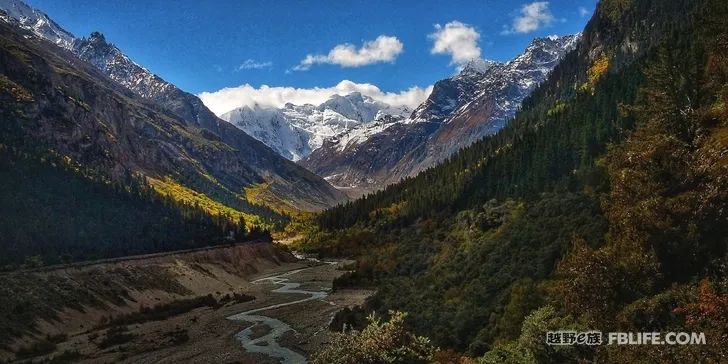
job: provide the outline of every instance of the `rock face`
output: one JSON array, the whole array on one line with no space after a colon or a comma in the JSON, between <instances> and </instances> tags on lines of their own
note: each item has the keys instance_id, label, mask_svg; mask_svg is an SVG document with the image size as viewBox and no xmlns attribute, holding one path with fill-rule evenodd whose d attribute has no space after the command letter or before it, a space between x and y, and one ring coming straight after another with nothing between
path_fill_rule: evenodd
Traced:
<instances>
[{"instance_id":1,"label":"rock face","mask_svg":"<svg viewBox=\"0 0 728 364\"><path fill-rule=\"evenodd\" d=\"M119 84L133 91L143 98L152 99L158 99L165 95L169 95L175 87L132 61L119 49L106 41L104 35L98 32L94 32L87 38L80 38L74 41L73 47L69 49L80 58L95 66Z\"/></svg>"},{"instance_id":2,"label":"rock face","mask_svg":"<svg viewBox=\"0 0 728 364\"><path fill-rule=\"evenodd\" d=\"M311 170L324 177L332 184L338 188L348 191L353 196L375 189L391 178L391 172L408 152L427 141L428 136L432 135L439 127L438 123L425 122L406 124L400 120L383 119L377 122L380 127L381 131L376 130L365 138L350 138L349 134L333 139L325 144L300 163Z\"/></svg>"},{"instance_id":3,"label":"rock face","mask_svg":"<svg viewBox=\"0 0 728 364\"><path fill-rule=\"evenodd\" d=\"M561 37L553 36L535 39L521 55L506 63L478 60L471 61L454 77L437 82L429 98L414 111L409 118L393 122L381 121L378 129L370 129L368 133L358 133L365 136L350 137L357 129L328 141L299 163L323 177L336 186L356 190L360 193L371 191L410 176L435 165L459 150L486 136L494 134L503 127L519 108L523 100L543 81L564 55L575 47L579 34Z\"/></svg>"},{"instance_id":4,"label":"rock face","mask_svg":"<svg viewBox=\"0 0 728 364\"><path fill-rule=\"evenodd\" d=\"M461 73L449 81L455 84L458 92L444 96L447 105L455 104L441 123L441 127L423 144L410 152L398 165L388 183L395 182L401 178L414 175L425 169L435 165L459 150L486 136L494 134L505 126L508 120L513 117L523 101L548 75L566 53L575 48L579 35L572 36L540 38L534 40L521 55L504 64L492 64L486 68L469 65L465 67Z\"/></svg>"},{"instance_id":5,"label":"rock face","mask_svg":"<svg viewBox=\"0 0 728 364\"><path fill-rule=\"evenodd\" d=\"M521 55L506 63L480 60L471 61L454 77L437 82L429 98L412 112L405 107L394 107L359 94L336 95L320 105L300 105L286 104L282 109L257 105L245 106L231 111L218 118L195 96L181 90L133 62L99 33L93 33L87 38L77 39L39 12L16 0L0 0L0 6L23 27L73 53L92 64L117 83L195 126L212 132L224 142L251 156L251 167L262 169L263 175L282 175L295 179L297 174L288 167L281 173L258 163L257 154L268 153L251 136L271 148L278 154L303 166L340 188L362 193L372 191L436 165L460 149L500 130L519 108L521 103L546 76L566 53L574 48L579 35L535 39ZM274 165L284 166L283 161Z\"/></svg>"},{"instance_id":6,"label":"rock face","mask_svg":"<svg viewBox=\"0 0 728 364\"><path fill-rule=\"evenodd\" d=\"M454 77L437 82L427 100L412 112L404 107L396 108L355 93L343 96L336 95L321 105L299 105L288 104L282 108L263 107L258 105L240 107L221 116L283 155L323 177L332 184L355 195L372 191L433 166L470 144L501 129L520 107L522 101L543 81L564 55L575 47L579 34L561 37L553 36L535 39L521 55L506 63L482 60L472 60Z\"/></svg>"},{"instance_id":7,"label":"rock face","mask_svg":"<svg viewBox=\"0 0 728 364\"><path fill-rule=\"evenodd\" d=\"M406 107L393 107L385 103L377 101L358 92L354 92L345 96L335 95L321 105L296 105L289 103L282 108L268 107L257 105L240 107L224 114L221 117L272 148L285 157L295 162L306 157L313 151L335 139L339 139L345 135L360 136L378 128L377 122L387 116L393 116L403 119L412 112Z\"/></svg>"},{"instance_id":8,"label":"rock face","mask_svg":"<svg viewBox=\"0 0 728 364\"><path fill-rule=\"evenodd\" d=\"M65 49L71 49L75 41L74 36L63 29L45 14L38 10L30 7L20 0L0 0L0 10L5 11L7 16L17 21L19 26L30 30L42 38Z\"/></svg>"},{"instance_id":9,"label":"rock face","mask_svg":"<svg viewBox=\"0 0 728 364\"><path fill-rule=\"evenodd\" d=\"M247 207L254 213L260 209L252 205L243 192L249 188L258 188L257 201L284 207L313 210L330 206L344 199L343 195L322 179L282 157L266 146L232 125L218 118L195 96L181 90L133 62L116 47L108 43L100 33L93 33L89 38L77 39L51 21L42 13L18 1L2 0L0 7L7 13L2 16L3 34L31 54L41 54L46 68L27 68L28 64L7 60L1 66L3 73L35 94L37 105L27 114L37 124L22 126L29 140L40 139L55 150L68 152L75 160L84 161L112 175L119 176L124 169L158 178L171 177L189 189L206 194L223 204ZM26 85L21 72L31 72L47 83ZM57 73L58 68L74 71L63 78ZM83 112L79 112L78 105L84 105ZM55 119L48 119L48 115L56 115ZM57 120L67 120L68 125ZM69 101L72 96L77 104Z\"/></svg>"}]
</instances>

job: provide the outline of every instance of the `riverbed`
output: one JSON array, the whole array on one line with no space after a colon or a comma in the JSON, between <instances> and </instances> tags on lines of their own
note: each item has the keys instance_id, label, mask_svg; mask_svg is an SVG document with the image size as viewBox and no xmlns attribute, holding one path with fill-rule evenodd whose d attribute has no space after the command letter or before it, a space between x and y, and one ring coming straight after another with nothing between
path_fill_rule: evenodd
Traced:
<instances>
[{"instance_id":1,"label":"riverbed","mask_svg":"<svg viewBox=\"0 0 728 364\"><path fill-rule=\"evenodd\" d=\"M364 290L331 290L333 280L345 272L341 268L343 264L327 264L302 260L266 268L244 280L220 289L215 295L224 295L228 292L237 292L256 297L252 301L228 304L218 308L203 307L162 320L145 322L126 326L126 332L131 340L124 344L106 349L94 344L105 336L105 330L92 330L87 333L70 337L67 342L59 344L58 351L77 350L84 354L77 362L88 363L234 363L252 364L303 363L316 351L330 341L332 333L327 329L335 313L344 308L362 304L372 292ZM227 273L218 270L217 275L222 276Z\"/></svg>"},{"instance_id":2,"label":"riverbed","mask_svg":"<svg viewBox=\"0 0 728 364\"><path fill-rule=\"evenodd\" d=\"M258 279L251 283L256 284L266 284L280 285L282 286L271 291L272 293L295 295L301 294L309 296L301 299L293 299L288 302L280 303L249 310L227 317L228 320L249 322L265 326L269 329L266 334L256 337L253 331L254 325L242 330L234 336L240 341L246 351L254 353L260 353L273 358L277 358L281 364L295 364L308 362L306 357L299 353L283 346L278 342L286 332L293 331L290 325L280 320L257 313L289 306L297 305L312 300L324 300L328 295L328 291L316 291L299 289L301 283L291 281L290 276L300 273L311 268L304 268L269 277ZM327 264L337 264L335 261Z\"/></svg>"}]
</instances>

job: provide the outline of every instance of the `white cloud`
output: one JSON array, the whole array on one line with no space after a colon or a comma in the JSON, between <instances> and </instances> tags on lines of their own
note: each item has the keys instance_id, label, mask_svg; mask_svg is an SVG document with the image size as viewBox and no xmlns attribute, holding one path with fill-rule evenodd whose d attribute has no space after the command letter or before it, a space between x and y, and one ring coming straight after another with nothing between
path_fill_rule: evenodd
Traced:
<instances>
[{"instance_id":1,"label":"white cloud","mask_svg":"<svg viewBox=\"0 0 728 364\"><path fill-rule=\"evenodd\" d=\"M555 19L549 8L549 2L545 1L540 1L523 5L520 10L520 15L514 18L511 28L506 28L501 34L525 33L529 33L551 24Z\"/></svg>"},{"instance_id":2,"label":"white cloud","mask_svg":"<svg viewBox=\"0 0 728 364\"><path fill-rule=\"evenodd\" d=\"M394 106L406 105L413 109L426 100L432 90L432 85L424 88L414 86L399 92L385 92L375 85L367 83L356 83L348 80L344 80L331 87L300 88L288 87L273 87L266 85L256 88L248 84L230 88L226 88L212 92L203 92L198 95L205 105L218 116L226 112L241 106L251 106L256 104L264 106L282 107L288 102L299 105L308 103L316 105L322 103L335 94L344 95L354 92L358 92Z\"/></svg>"},{"instance_id":3,"label":"white cloud","mask_svg":"<svg viewBox=\"0 0 728 364\"><path fill-rule=\"evenodd\" d=\"M480 58L481 50L478 45L480 35L474 27L468 25L458 21L452 21L443 26L439 24L435 24L435 32L427 36L434 41L431 51L432 54L448 54L452 56L451 64L462 64L476 58Z\"/></svg>"},{"instance_id":4,"label":"white cloud","mask_svg":"<svg viewBox=\"0 0 728 364\"><path fill-rule=\"evenodd\" d=\"M365 42L360 49L354 45L348 43L337 45L325 55L321 54L309 54L296 66L291 69L296 71L304 71L309 69L316 64L334 64L343 67L359 67L376 63L387 62L393 62L403 50L403 44L398 38L391 36L381 35L374 40Z\"/></svg>"},{"instance_id":5,"label":"white cloud","mask_svg":"<svg viewBox=\"0 0 728 364\"><path fill-rule=\"evenodd\" d=\"M581 5L578 9L578 12L581 17L585 17L591 14L591 13L589 10L582 6Z\"/></svg>"},{"instance_id":6,"label":"white cloud","mask_svg":"<svg viewBox=\"0 0 728 364\"><path fill-rule=\"evenodd\" d=\"M272 62L268 61L264 62L257 61L252 59L248 59L242 63L237 69L238 71L252 69L262 69L271 68L272 66Z\"/></svg>"}]
</instances>

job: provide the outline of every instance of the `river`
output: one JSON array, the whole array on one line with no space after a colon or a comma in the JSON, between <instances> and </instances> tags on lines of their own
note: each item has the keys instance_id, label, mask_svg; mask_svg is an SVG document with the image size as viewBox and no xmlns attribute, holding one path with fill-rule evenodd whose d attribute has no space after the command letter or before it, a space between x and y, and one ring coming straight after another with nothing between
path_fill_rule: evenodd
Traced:
<instances>
[{"instance_id":1,"label":"river","mask_svg":"<svg viewBox=\"0 0 728 364\"><path fill-rule=\"evenodd\" d=\"M274 284L282 286L270 292L285 294L305 294L310 296L305 298L258 308L239 313L227 317L228 320L250 322L268 326L270 330L267 334L254 338L252 329L255 324L239 332L235 336L241 343L247 352L260 353L278 359L283 364L291 364L306 363L307 359L302 355L290 349L281 346L278 341L284 333L293 330L287 323L274 318L255 314L264 311L297 304L308 301L325 298L329 293L322 291L309 291L297 289L302 284L290 281L287 277L312 268L303 268L277 275L256 280L251 283L258 284Z\"/></svg>"}]
</instances>

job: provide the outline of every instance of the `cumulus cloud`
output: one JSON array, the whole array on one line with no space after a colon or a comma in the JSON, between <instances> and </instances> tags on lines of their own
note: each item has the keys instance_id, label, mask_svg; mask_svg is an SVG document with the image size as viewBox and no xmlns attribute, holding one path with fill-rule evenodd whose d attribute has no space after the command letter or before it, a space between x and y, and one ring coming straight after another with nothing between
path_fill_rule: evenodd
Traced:
<instances>
[{"instance_id":1,"label":"cumulus cloud","mask_svg":"<svg viewBox=\"0 0 728 364\"><path fill-rule=\"evenodd\" d=\"M520 15L516 16L514 19L511 27L504 30L501 34L525 33L529 33L535 31L551 24L555 19L549 8L549 2L545 1L541 1L523 5L520 10Z\"/></svg>"},{"instance_id":2,"label":"cumulus cloud","mask_svg":"<svg viewBox=\"0 0 728 364\"><path fill-rule=\"evenodd\" d=\"M478 45L480 35L474 27L468 25L458 21L452 21L443 26L439 24L435 24L435 32L428 36L434 43L430 53L435 54L448 54L452 56L451 64L462 64L474 59L480 58L481 50Z\"/></svg>"},{"instance_id":3,"label":"cumulus cloud","mask_svg":"<svg viewBox=\"0 0 728 364\"><path fill-rule=\"evenodd\" d=\"M403 50L403 43L397 38L393 36L381 35L374 40L367 41L359 48L352 44L348 43L337 45L326 54L309 54L296 66L291 69L297 71L304 71L309 69L316 64L334 64L343 67L359 67L376 63L388 62L392 63Z\"/></svg>"},{"instance_id":4,"label":"cumulus cloud","mask_svg":"<svg viewBox=\"0 0 728 364\"><path fill-rule=\"evenodd\" d=\"M236 69L239 71L243 70L256 69L268 69L272 67L272 62L268 61L264 62L258 61L251 59L247 59Z\"/></svg>"},{"instance_id":5,"label":"cumulus cloud","mask_svg":"<svg viewBox=\"0 0 728 364\"><path fill-rule=\"evenodd\" d=\"M344 80L331 87L300 88L288 87L274 87L266 85L256 88L248 84L230 88L226 88L213 92L203 92L198 95L205 105L216 114L220 115L237 107L259 105L263 106L282 107L288 102L299 105L307 103L317 105L327 100L334 94L345 95L355 92L360 92L375 99L394 106L407 106L413 109L426 100L432 90L432 85L424 88L414 86L399 92L385 92L375 85L367 83L356 83L348 80Z\"/></svg>"}]
</instances>

